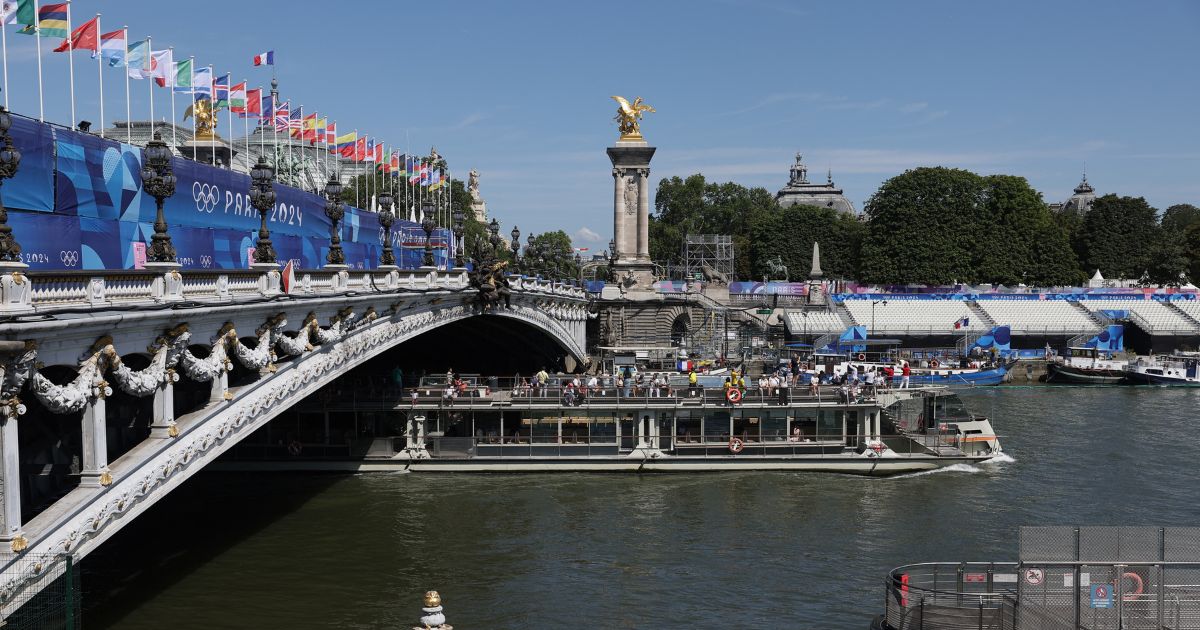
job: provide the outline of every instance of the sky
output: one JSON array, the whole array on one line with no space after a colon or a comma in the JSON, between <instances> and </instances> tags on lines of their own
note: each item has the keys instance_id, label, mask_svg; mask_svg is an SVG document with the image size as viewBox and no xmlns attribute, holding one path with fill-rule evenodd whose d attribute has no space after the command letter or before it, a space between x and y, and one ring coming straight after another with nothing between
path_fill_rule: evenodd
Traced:
<instances>
[{"instance_id":1,"label":"sky","mask_svg":"<svg viewBox=\"0 0 1200 630\"><path fill-rule=\"evenodd\" d=\"M785 184L795 152L803 152L812 180L823 180L827 168L859 210L882 182L910 168L939 165L1023 176L1050 202L1066 200L1084 171L1098 192L1146 197L1154 207L1200 202L1200 126L1197 122L1200 3L1192 1L1124 2L1025 1L791 2L780 0L646 1L631 3L539 1L477 2L287 2L75 0L71 5L75 25L101 12L102 31L129 26L131 39L152 35L155 48L175 46L176 60L186 56L253 85L268 85L271 70L251 67L254 54L274 49L281 96L398 147L425 154L435 145L459 178L477 168L481 193L507 233L515 223L524 232L563 229L583 248L603 249L612 234L612 180L605 148L618 138L611 95L640 96L657 109L642 122L643 134L657 150L651 166L652 187L663 177L701 173L710 179L777 190ZM6 27L10 110L37 116L35 38L17 34ZM42 49L46 119L63 124L70 119L67 54L49 52L57 42L45 38ZM97 65L85 51L75 53L76 119L99 120ZM106 121L125 118L124 79L119 69L104 71ZM148 85L132 80L134 119L148 118ZM165 91L157 92L156 116L166 111Z\"/></svg>"}]
</instances>

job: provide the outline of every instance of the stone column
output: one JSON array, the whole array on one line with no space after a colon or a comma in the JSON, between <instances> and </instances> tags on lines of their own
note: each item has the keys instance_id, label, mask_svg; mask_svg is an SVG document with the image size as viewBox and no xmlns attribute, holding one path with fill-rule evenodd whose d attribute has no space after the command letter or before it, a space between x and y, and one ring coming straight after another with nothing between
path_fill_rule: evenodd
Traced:
<instances>
[{"instance_id":1,"label":"stone column","mask_svg":"<svg viewBox=\"0 0 1200 630\"><path fill-rule=\"evenodd\" d=\"M638 197L639 205L637 217L637 256L640 261L650 262L648 239L649 194L648 189L649 168L641 168L637 169L638 177Z\"/></svg>"},{"instance_id":2,"label":"stone column","mask_svg":"<svg viewBox=\"0 0 1200 630\"><path fill-rule=\"evenodd\" d=\"M623 258L624 242L625 237L624 226L625 205L624 198L624 169L614 167L612 171L614 182L614 241L616 245L616 251L612 252L613 256L619 260Z\"/></svg>"},{"instance_id":3,"label":"stone column","mask_svg":"<svg viewBox=\"0 0 1200 630\"><path fill-rule=\"evenodd\" d=\"M225 393L228 388L228 373L223 367L212 379L210 387L210 394L209 401L210 403L223 401Z\"/></svg>"},{"instance_id":4,"label":"stone column","mask_svg":"<svg viewBox=\"0 0 1200 630\"><path fill-rule=\"evenodd\" d=\"M170 378L164 378L164 382L160 384L154 395L153 408L154 417L151 426L150 438L168 438L177 436L174 419L173 391L173 384Z\"/></svg>"},{"instance_id":5,"label":"stone column","mask_svg":"<svg viewBox=\"0 0 1200 630\"><path fill-rule=\"evenodd\" d=\"M18 428L17 417L10 407L5 406L0 412L0 464L0 494L0 503L0 517L3 521L0 525L0 541L9 543L14 551L21 551L26 543L23 535L21 514L20 471L20 459L18 449Z\"/></svg>"},{"instance_id":6,"label":"stone column","mask_svg":"<svg viewBox=\"0 0 1200 630\"><path fill-rule=\"evenodd\" d=\"M106 429L106 399L101 395L91 400L86 406L82 415L82 467L80 478L80 487L96 487L105 486L111 483L111 476L108 472Z\"/></svg>"}]
</instances>

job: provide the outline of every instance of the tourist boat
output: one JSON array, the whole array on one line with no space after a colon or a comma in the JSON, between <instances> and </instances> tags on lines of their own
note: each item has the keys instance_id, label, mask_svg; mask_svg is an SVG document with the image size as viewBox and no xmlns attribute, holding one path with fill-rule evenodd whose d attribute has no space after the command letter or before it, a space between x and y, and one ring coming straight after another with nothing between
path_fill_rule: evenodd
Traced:
<instances>
[{"instance_id":1,"label":"tourist boat","mask_svg":"<svg viewBox=\"0 0 1200 630\"><path fill-rule=\"evenodd\" d=\"M1177 386L1200 386L1200 353L1176 353L1151 357L1139 357L1137 361L1128 367L1125 375L1131 383L1141 384Z\"/></svg>"},{"instance_id":2,"label":"tourist boat","mask_svg":"<svg viewBox=\"0 0 1200 630\"><path fill-rule=\"evenodd\" d=\"M1002 361L997 365L980 364L967 360L960 360L957 366L948 360L945 365L937 357L919 362L910 360L910 386L983 386L998 385L1005 382L1015 361ZM867 370L890 367L894 374L892 381L893 387L901 384L903 359L894 357L890 353L873 356L864 352L841 354L815 354L813 363L817 372L838 375L846 374L853 365L860 375Z\"/></svg>"},{"instance_id":3,"label":"tourist boat","mask_svg":"<svg viewBox=\"0 0 1200 630\"><path fill-rule=\"evenodd\" d=\"M1129 367L1128 361L1115 359L1109 354L1094 347L1070 347L1067 356L1054 361L1048 362L1046 379L1047 383L1102 384L1112 385L1126 382L1126 371Z\"/></svg>"},{"instance_id":4,"label":"tourist boat","mask_svg":"<svg viewBox=\"0 0 1200 630\"><path fill-rule=\"evenodd\" d=\"M719 388L668 388L633 391L617 390L610 381L576 395L575 388L504 386L498 380L463 376L460 387L448 388L443 377L425 377L393 411L404 417L403 437L379 438L355 470L393 470L450 472L787 470L886 475L982 462L998 456L1003 450L989 420L970 414L956 394L944 387L919 387L859 392L860 396L848 401L837 387L801 388L763 392L757 388L735 393Z\"/></svg>"}]
</instances>

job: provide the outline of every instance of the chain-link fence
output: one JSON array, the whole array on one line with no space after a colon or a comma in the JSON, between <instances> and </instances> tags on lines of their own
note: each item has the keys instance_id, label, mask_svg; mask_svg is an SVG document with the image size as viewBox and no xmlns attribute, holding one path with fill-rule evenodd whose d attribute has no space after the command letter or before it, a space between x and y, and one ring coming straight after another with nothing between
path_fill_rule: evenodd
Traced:
<instances>
[{"instance_id":1,"label":"chain-link fence","mask_svg":"<svg viewBox=\"0 0 1200 630\"><path fill-rule=\"evenodd\" d=\"M55 556L25 556L8 564L0 574L0 626L7 630L78 630L81 626L80 614L81 598L79 571L71 555Z\"/></svg>"}]
</instances>

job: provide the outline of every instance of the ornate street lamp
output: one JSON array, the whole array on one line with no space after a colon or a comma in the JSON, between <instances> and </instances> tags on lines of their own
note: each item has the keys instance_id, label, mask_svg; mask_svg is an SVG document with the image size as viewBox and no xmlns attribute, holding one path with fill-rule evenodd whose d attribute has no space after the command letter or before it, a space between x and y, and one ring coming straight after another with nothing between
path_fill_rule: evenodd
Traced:
<instances>
[{"instance_id":1,"label":"ornate street lamp","mask_svg":"<svg viewBox=\"0 0 1200 630\"><path fill-rule=\"evenodd\" d=\"M515 224L510 234L511 239L510 244L512 255L512 259L515 266L519 262L520 239L520 232L517 226Z\"/></svg>"},{"instance_id":2,"label":"ornate street lamp","mask_svg":"<svg viewBox=\"0 0 1200 630\"><path fill-rule=\"evenodd\" d=\"M377 201L379 205L378 220L384 231L383 246L380 261L381 267L395 267L395 262L390 233L391 228L395 220L395 215L392 211L393 197L390 186L386 186L377 194Z\"/></svg>"},{"instance_id":3,"label":"ornate street lamp","mask_svg":"<svg viewBox=\"0 0 1200 630\"><path fill-rule=\"evenodd\" d=\"M434 208L432 201L425 201L422 205L422 221L421 225L426 235L423 260L423 266L430 267L434 266L434 260L431 242L432 234L435 227L433 218Z\"/></svg>"},{"instance_id":4,"label":"ornate street lamp","mask_svg":"<svg viewBox=\"0 0 1200 630\"><path fill-rule=\"evenodd\" d=\"M276 194L273 188L273 182L275 171L273 167L267 163L265 156L260 156L257 163L250 171L251 181L250 198L251 204L260 214L261 222L253 261L257 264L276 264L276 256L267 225L267 215L275 206Z\"/></svg>"},{"instance_id":5,"label":"ornate street lamp","mask_svg":"<svg viewBox=\"0 0 1200 630\"><path fill-rule=\"evenodd\" d=\"M340 240L339 223L344 215L344 204L341 198L343 187L336 174L331 174L325 189L326 202L324 212L331 220L330 249L327 255L327 263L331 266L345 266L345 259Z\"/></svg>"},{"instance_id":6,"label":"ornate street lamp","mask_svg":"<svg viewBox=\"0 0 1200 630\"><path fill-rule=\"evenodd\" d=\"M488 226L489 239L492 249L491 254L493 259L498 258L499 246L501 242L499 235L499 230L500 226L497 220L494 217Z\"/></svg>"},{"instance_id":7,"label":"ornate street lamp","mask_svg":"<svg viewBox=\"0 0 1200 630\"><path fill-rule=\"evenodd\" d=\"M609 244L608 263L608 276L610 281L616 281L616 264L618 257L616 246L615 238L610 240Z\"/></svg>"},{"instance_id":8,"label":"ornate street lamp","mask_svg":"<svg viewBox=\"0 0 1200 630\"><path fill-rule=\"evenodd\" d=\"M152 139L145 148L145 164L140 173L145 191L156 199L156 216L150 248L147 253L148 262L176 264L176 252L169 234L164 212L164 200L174 194L176 187L176 179L171 168L171 151L161 138L161 133L156 131Z\"/></svg>"},{"instance_id":9,"label":"ornate street lamp","mask_svg":"<svg viewBox=\"0 0 1200 630\"><path fill-rule=\"evenodd\" d=\"M583 279L583 273L582 258L581 254L577 251L574 258L576 266L577 277L581 283Z\"/></svg>"},{"instance_id":10,"label":"ornate street lamp","mask_svg":"<svg viewBox=\"0 0 1200 630\"><path fill-rule=\"evenodd\" d=\"M11 116L5 107L0 106L0 138L4 142L0 152L0 185L4 179L12 178L17 172L21 158L21 153L13 144L9 131L12 123ZM7 211L0 199L0 262L15 263L21 263L21 247L12 234L12 228L7 223Z\"/></svg>"},{"instance_id":11,"label":"ornate street lamp","mask_svg":"<svg viewBox=\"0 0 1200 630\"><path fill-rule=\"evenodd\" d=\"M460 206L452 210L453 228L455 239L455 268L461 268L465 267L463 252L463 239L465 219L465 215Z\"/></svg>"}]
</instances>

